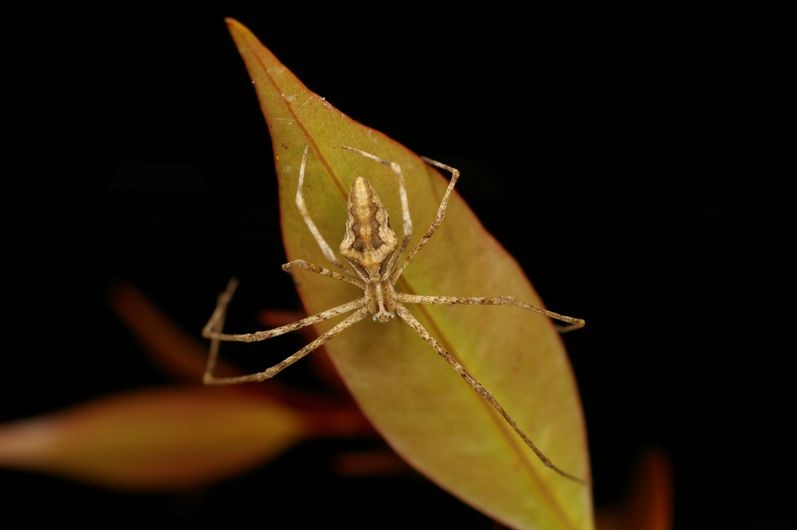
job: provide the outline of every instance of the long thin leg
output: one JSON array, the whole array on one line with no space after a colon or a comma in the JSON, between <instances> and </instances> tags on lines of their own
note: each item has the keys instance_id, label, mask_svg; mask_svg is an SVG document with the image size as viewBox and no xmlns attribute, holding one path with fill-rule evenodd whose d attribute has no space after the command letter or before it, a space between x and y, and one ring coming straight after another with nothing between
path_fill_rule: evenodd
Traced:
<instances>
[{"instance_id":1,"label":"long thin leg","mask_svg":"<svg viewBox=\"0 0 797 530\"><path fill-rule=\"evenodd\" d=\"M261 341L288 333L304 327L324 321L363 307L364 301L360 298L304 318L293 323L269 330L265 330L251 333L239 334L231 334L221 333L219 324L225 316L227 306L231 300L238 283L236 279L231 279L227 288L220 296L216 308L202 331L202 337L221 341L238 342L254 342Z\"/></svg>"},{"instance_id":2,"label":"long thin leg","mask_svg":"<svg viewBox=\"0 0 797 530\"><path fill-rule=\"evenodd\" d=\"M559 327L559 331L564 332L585 327L585 320L568 316L557 313L525 303L511 296L477 297L437 296L415 295L404 293L396 293L397 299L403 303L434 304L445 304L454 305L458 304L469 305L510 305L522 308L548 317L568 324Z\"/></svg>"},{"instance_id":3,"label":"long thin leg","mask_svg":"<svg viewBox=\"0 0 797 530\"><path fill-rule=\"evenodd\" d=\"M208 331L215 333L220 331L223 327L226 315L226 308L236 289L238 284L238 279L233 277L229 281L225 291L220 294L218 298L217 305L209 321L203 329L203 335ZM211 341L208 358L203 376L203 382L207 384L214 379L213 373L217 364L218 360L220 345L220 340L214 337Z\"/></svg>"},{"instance_id":4,"label":"long thin leg","mask_svg":"<svg viewBox=\"0 0 797 530\"><path fill-rule=\"evenodd\" d=\"M435 349L438 354L482 397L491 405L512 428L535 454L543 464L557 473L576 482L587 485L588 481L564 471L553 463L520 428L516 422L490 392L480 383L446 350L440 344L404 306L397 304L396 313L411 327L419 334L422 339Z\"/></svg>"},{"instance_id":5,"label":"long thin leg","mask_svg":"<svg viewBox=\"0 0 797 530\"><path fill-rule=\"evenodd\" d=\"M435 218L427 230L407 257L394 271L391 276L391 281L394 285L400 277L406 267L426 244L441 224L445 216L450 196L455 186L460 174L459 170L447 165L430 159L425 157L422 157L428 164L447 171L451 173L451 178L441 201Z\"/></svg>"},{"instance_id":6,"label":"long thin leg","mask_svg":"<svg viewBox=\"0 0 797 530\"><path fill-rule=\"evenodd\" d=\"M203 380L205 384L235 384L249 382L256 382L263 381L272 377L304 357L351 326L360 321L367 315L367 309L363 307L302 348L282 361L263 371L257 373L234 377L215 378L210 371L206 371Z\"/></svg>"},{"instance_id":7,"label":"long thin leg","mask_svg":"<svg viewBox=\"0 0 797 530\"><path fill-rule=\"evenodd\" d=\"M297 268L310 271L323 276L327 276L335 279L349 283L358 287L364 289L363 282L347 273L342 274L308 262L301 259L296 259L282 265L282 269L287 272L290 272L293 268Z\"/></svg>"},{"instance_id":8,"label":"long thin leg","mask_svg":"<svg viewBox=\"0 0 797 530\"><path fill-rule=\"evenodd\" d=\"M345 270L347 268L338 259L333 251L321 234L310 215L302 194L309 145L307 145L304 150L300 167L295 203L309 230L327 259L338 267Z\"/></svg>"},{"instance_id":9,"label":"long thin leg","mask_svg":"<svg viewBox=\"0 0 797 530\"><path fill-rule=\"evenodd\" d=\"M399 191L402 210L403 230L403 238L399 251L394 255L398 256L402 254L407 247L413 231L413 226L408 204L408 198L406 188L405 181L401 167L398 163L383 159L365 151L348 146L343 145L342 148L346 149L372 161L386 165L396 174L399 185Z\"/></svg>"},{"instance_id":10,"label":"long thin leg","mask_svg":"<svg viewBox=\"0 0 797 530\"><path fill-rule=\"evenodd\" d=\"M357 300L277 328L270 330L247 334L233 335L221 333L226 315L226 309L232 298L239 282L236 278L231 278L224 292L219 295L217 305L208 322L203 329L202 334L205 338L210 338L211 342L208 359L203 379L206 384L212 384L218 381L227 382L226 379L216 378L212 375L218 360L220 345L220 341L241 341L248 342L268 339L336 316L363 306L362 299Z\"/></svg>"}]
</instances>

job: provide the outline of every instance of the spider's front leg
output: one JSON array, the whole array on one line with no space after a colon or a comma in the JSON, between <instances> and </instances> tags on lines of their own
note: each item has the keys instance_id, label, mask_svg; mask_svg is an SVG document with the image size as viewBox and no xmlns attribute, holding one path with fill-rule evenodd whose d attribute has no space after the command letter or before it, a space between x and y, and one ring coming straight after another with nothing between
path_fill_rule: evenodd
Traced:
<instances>
[{"instance_id":1,"label":"spider's front leg","mask_svg":"<svg viewBox=\"0 0 797 530\"><path fill-rule=\"evenodd\" d=\"M309 149L309 145L306 145L303 153L299 171L297 190L295 198L295 203L304 221L315 240L327 259L337 267L343 270L347 270L346 266L339 260L328 243L326 241L311 217L303 196L303 187Z\"/></svg>"},{"instance_id":2,"label":"spider's front leg","mask_svg":"<svg viewBox=\"0 0 797 530\"><path fill-rule=\"evenodd\" d=\"M391 275L391 282L395 284L398 280L406 267L410 264L417 254L427 243L440 226L446 214L449 200L455 186L459 178L460 174L459 170L453 167L425 157L421 158L428 164L443 170L450 172L451 176L449 183L439 205L435 218L427 230L422 236L408 256L400 265L396 267Z\"/></svg>"}]
</instances>

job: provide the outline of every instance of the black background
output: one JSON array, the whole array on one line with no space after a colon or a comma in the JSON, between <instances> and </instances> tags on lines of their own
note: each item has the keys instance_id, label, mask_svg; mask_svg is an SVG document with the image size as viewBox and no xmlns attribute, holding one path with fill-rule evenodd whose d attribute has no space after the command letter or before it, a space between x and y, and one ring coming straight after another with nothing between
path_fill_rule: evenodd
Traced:
<instances>
[{"instance_id":1,"label":"black background","mask_svg":"<svg viewBox=\"0 0 797 530\"><path fill-rule=\"evenodd\" d=\"M264 5L260 8L194 7L181 12L152 9L16 12L3 17L4 194L5 338L0 408L3 421L44 413L124 389L168 383L106 306L105 287L118 280L133 281L180 324L198 333L227 277L236 273L245 283L236 306L242 315L266 307L299 307L290 278L278 269L283 259L270 142L250 81L224 24L225 15L241 20L306 84L342 111L427 156L450 163L464 171L459 190L484 224L519 261L550 307L588 319L588 328L567 338L587 417L598 507L620 502L636 458L648 447L666 450L674 465L676 528L786 528L795 471L790 438L782 432L791 415L788 361L795 350L782 337L794 325L787 251L792 245L791 202L780 157L785 143L785 26L781 15L757 10L533 10L524 14L501 8L436 16L391 5L376 13L344 6ZM42 525L171 524L199 527L271 516L258 524L278 528L314 527L328 520L353 528L454 526L489 529L488 519L421 479L337 478L325 466L344 442L304 443L270 466L208 489L175 495L126 494L18 471L0 471L3 518Z\"/></svg>"}]
</instances>

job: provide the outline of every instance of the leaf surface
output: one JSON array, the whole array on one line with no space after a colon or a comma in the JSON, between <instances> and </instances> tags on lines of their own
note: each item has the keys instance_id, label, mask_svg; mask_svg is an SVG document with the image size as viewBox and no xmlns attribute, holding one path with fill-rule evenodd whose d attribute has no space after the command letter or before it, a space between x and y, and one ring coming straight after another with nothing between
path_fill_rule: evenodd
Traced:
<instances>
[{"instance_id":1,"label":"leaf surface","mask_svg":"<svg viewBox=\"0 0 797 530\"><path fill-rule=\"evenodd\" d=\"M383 325L366 319L327 344L334 364L364 412L399 454L437 484L490 516L514 528L589 530L593 527L591 488L569 481L544 466L496 412L459 377L424 341L399 319ZM229 28L254 84L271 136L278 179L283 237L287 257L328 265L294 204L301 155L306 145L311 146L305 181L305 200L318 228L334 249L342 239L346 217L345 200L355 177L367 177L387 208L400 237L401 213L396 178L388 168L341 149L342 145L355 147L402 165L415 229L411 248L432 221L447 181L411 151L380 133L347 117L305 86L242 24L228 19ZM410 306L412 313L498 400L556 465L578 476L590 476L585 429L575 381L560 338L547 318L512 307L464 306ZM530 303L542 305L518 264L482 226L460 197L453 196L443 225L406 271L396 288L409 293L469 296L512 295ZM308 315L362 296L356 287L300 270L293 275ZM327 330L334 322L319 327Z\"/></svg>"}]
</instances>

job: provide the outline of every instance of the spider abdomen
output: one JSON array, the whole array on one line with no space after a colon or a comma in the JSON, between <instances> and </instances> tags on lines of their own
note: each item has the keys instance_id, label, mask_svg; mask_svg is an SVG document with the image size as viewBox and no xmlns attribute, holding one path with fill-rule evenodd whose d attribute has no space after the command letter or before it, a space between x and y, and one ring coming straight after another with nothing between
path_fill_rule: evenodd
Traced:
<instances>
[{"instance_id":1,"label":"spider abdomen","mask_svg":"<svg viewBox=\"0 0 797 530\"><path fill-rule=\"evenodd\" d=\"M340 253L349 260L358 273L374 280L382 278L382 265L393 261L389 258L396 252L398 245L398 238L390 226L389 216L379 197L368 181L361 177L357 177L354 182L349 193L347 209L348 213L345 234L340 246Z\"/></svg>"}]
</instances>

